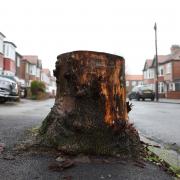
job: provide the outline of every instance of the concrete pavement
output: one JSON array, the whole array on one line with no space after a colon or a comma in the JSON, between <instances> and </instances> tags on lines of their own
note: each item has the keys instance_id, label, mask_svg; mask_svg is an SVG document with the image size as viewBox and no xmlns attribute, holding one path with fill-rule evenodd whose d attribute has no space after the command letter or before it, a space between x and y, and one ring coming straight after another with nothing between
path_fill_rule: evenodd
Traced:
<instances>
[{"instance_id":1,"label":"concrete pavement","mask_svg":"<svg viewBox=\"0 0 180 180\"><path fill-rule=\"evenodd\" d=\"M170 99L164 98L160 98L159 101L159 103L169 103L176 104L180 104L180 99Z\"/></svg>"},{"instance_id":2,"label":"concrete pavement","mask_svg":"<svg viewBox=\"0 0 180 180\"><path fill-rule=\"evenodd\" d=\"M177 152L171 149L169 149L161 144L160 144L145 137L141 135L140 136L140 140L149 145L148 147L149 151L150 151L154 154L159 157L159 159L163 160L165 162L170 166L172 171L178 175L180 179L180 154Z\"/></svg>"}]
</instances>

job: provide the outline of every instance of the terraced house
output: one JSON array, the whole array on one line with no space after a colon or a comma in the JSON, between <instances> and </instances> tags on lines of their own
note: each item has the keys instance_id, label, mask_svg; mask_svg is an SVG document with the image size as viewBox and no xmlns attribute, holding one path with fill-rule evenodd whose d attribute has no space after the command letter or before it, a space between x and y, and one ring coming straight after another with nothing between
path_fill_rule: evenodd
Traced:
<instances>
[{"instance_id":1,"label":"terraced house","mask_svg":"<svg viewBox=\"0 0 180 180\"><path fill-rule=\"evenodd\" d=\"M143 75L128 75L127 73L126 78L126 88L127 92L129 92L133 89L132 88L138 85L143 85Z\"/></svg>"},{"instance_id":2,"label":"terraced house","mask_svg":"<svg viewBox=\"0 0 180 180\"><path fill-rule=\"evenodd\" d=\"M176 99L180 99L180 46L178 45L174 45L171 47L171 51L170 54L166 55L159 55L158 58L158 73L159 91L160 97L163 97ZM144 84L148 84L151 89L155 90L155 58L151 59L147 59L144 66L143 72Z\"/></svg>"},{"instance_id":3,"label":"terraced house","mask_svg":"<svg viewBox=\"0 0 180 180\"><path fill-rule=\"evenodd\" d=\"M56 89L56 80L52 77L49 69L46 69L42 70L42 62L38 57L37 55L22 55L18 52L16 50L16 46L13 42L7 41L4 39L6 38L4 34L0 32L0 75L4 76L8 76L12 79L16 80L21 87L26 88L30 87L32 81L35 80L42 81L46 84L47 88L47 90L51 92L51 94L55 95Z\"/></svg>"},{"instance_id":4,"label":"terraced house","mask_svg":"<svg viewBox=\"0 0 180 180\"><path fill-rule=\"evenodd\" d=\"M4 52L4 75L13 76L15 75L16 69L15 65L16 51L16 46L13 42L5 41L4 42L3 48Z\"/></svg>"},{"instance_id":5,"label":"terraced house","mask_svg":"<svg viewBox=\"0 0 180 180\"><path fill-rule=\"evenodd\" d=\"M42 67L42 63L41 60L39 60L38 56L28 55L24 56L22 56L21 65L20 75L21 79L24 79L25 81L25 86L29 87L32 81L35 80L39 80L40 82L41 71Z\"/></svg>"}]
</instances>

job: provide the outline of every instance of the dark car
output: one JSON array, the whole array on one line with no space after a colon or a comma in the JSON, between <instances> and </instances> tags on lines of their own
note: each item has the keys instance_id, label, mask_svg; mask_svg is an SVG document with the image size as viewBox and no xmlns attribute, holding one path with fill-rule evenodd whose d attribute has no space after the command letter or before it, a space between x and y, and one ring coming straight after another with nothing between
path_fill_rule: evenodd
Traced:
<instances>
[{"instance_id":1,"label":"dark car","mask_svg":"<svg viewBox=\"0 0 180 180\"><path fill-rule=\"evenodd\" d=\"M14 81L6 77L0 76L0 103L3 103L10 100L11 102L11 100L15 101L18 100L19 97L18 92L18 87L17 82Z\"/></svg>"},{"instance_id":2,"label":"dark car","mask_svg":"<svg viewBox=\"0 0 180 180\"><path fill-rule=\"evenodd\" d=\"M149 88L148 86L142 85L141 86L137 86L132 89L132 90L128 95L129 100L136 99L139 101L141 98L144 102L145 99L152 99L150 100L154 101L155 95L154 91Z\"/></svg>"}]
</instances>

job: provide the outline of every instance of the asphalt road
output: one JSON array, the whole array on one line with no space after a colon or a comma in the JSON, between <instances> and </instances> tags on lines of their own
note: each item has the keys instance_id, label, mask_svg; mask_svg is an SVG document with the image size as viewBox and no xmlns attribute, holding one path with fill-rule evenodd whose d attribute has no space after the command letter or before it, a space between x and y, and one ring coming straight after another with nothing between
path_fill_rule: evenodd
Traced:
<instances>
[{"instance_id":1,"label":"asphalt road","mask_svg":"<svg viewBox=\"0 0 180 180\"><path fill-rule=\"evenodd\" d=\"M53 106L54 100L52 99L44 101L34 101L24 100L19 103L8 103L4 105L0 105L0 143L5 143L6 147L5 151L0 156L0 180L30 180L34 179L47 180L58 180L62 179L77 180L94 180L98 179L125 180L169 180L173 179L170 175L166 173L161 169L153 164L149 163L145 163L145 167L143 168L136 166L133 161L128 161L103 164L105 163L92 163L78 164L71 168L61 172L53 172L47 169L50 162L55 162L55 157L51 155L35 154L24 154L16 155L14 160L5 160L2 155L7 152L11 153L11 150L14 144L21 142L25 137L25 131L30 128L40 125L42 121L46 116L50 110L50 108Z\"/></svg>"},{"instance_id":2,"label":"asphalt road","mask_svg":"<svg viewBox=\"0 0 180 180\"><path fill-rule=\"evenodd\" d=\"M153 102L149 101L135 101L136 100L132 101L133 106L133 110L132 110L129 115L130 121L134 123L136 128L144 135L147 137L152 139L160 143L172 145L173 144L179 147L180 147L180 104L162 103Z\"/></svg>"},{"instance_id":3,"label":"asphalt road","mask_svg":"<svg viewBox=\"0 0 180 180\"><path fill-rule=\"evenodd\" d=\"M53 105L54 101L54 99L49 99L51 100L39 101L21 100L21 103L9 102L5 104L0 104L0 142L1 142L5 143L7 147L11 147L16 143L22 139L26 130L36 126L40 125L42 121L50 111L50 109Z\"/></svg>"}]
</instances>

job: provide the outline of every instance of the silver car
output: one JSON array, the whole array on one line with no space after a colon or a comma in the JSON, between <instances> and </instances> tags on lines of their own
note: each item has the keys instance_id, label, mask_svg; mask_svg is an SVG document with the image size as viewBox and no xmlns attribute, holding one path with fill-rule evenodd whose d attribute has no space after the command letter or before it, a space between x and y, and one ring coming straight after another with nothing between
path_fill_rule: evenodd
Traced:
<instances>
[{"instance_id":1,"label":"silver car","mask_svg":"<svg viewBox=\"0 0 180 180\"><path fill-rule=\"evenodd\" d=\"M14 101L18 99L19 99L18 86L17 82L6 77L0 76L0 103L3 103L7 101L12 101L12 100Z\"/></svg>"}]
</instances>

